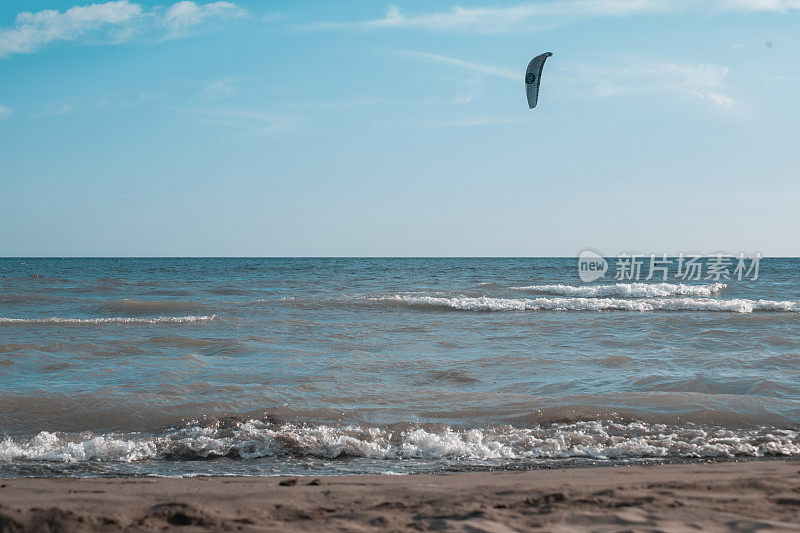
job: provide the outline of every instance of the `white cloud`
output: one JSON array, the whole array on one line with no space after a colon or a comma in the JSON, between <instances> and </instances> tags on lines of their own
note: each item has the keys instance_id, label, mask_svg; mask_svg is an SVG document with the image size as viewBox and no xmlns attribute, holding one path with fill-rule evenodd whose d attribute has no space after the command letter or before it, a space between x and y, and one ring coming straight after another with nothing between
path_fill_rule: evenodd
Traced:
<instances>
[{"instance_id":1,"label":"white cloud","mask_svg":"<svg viewBox=\"0 0 800 533\"><path fill-rule=\"evenodd\" d=\"M718 1L708 2L721 11L779 12L783 13L788 11L800 9L800 1L796 0L716 0Z\"/></svg>"},{"instance_id":2,"label":"white cloud","mask_svg":"<svg viewBox=\"0 0 800 533\"><path fill-rule=\"evenodd\" d=\"M496 77L500 77L517 81L519 80L519 74L507 69L476 63L436 54L412 51L407 51L403 53L408 56L417 58L428 61L439 63L452 65L472 72Z\"/></svg>"},{"instance_id":3,"label":"white cloud","mask_svg":"<svg viewBox=\"0 0 800 533\"><path fill-rule=\"evenodd\" d=\"M733 99L725 95L712 92L707 93L695 93L695 95L701 98L706 99L723 108L728 109L732 108L737 106L737 102Z\"/></svg>"},{"instance_id":4,"label":"white cloud","mask_svg":"<svg viewBox=\"0 0 800 533\"><path fill-rule=\"evenodd\" d=\"M616 59L613 63L577 64L563 65L561 71L565 73L569 84L594 96L609 96L635 94L671 93L702 98L724 108L733 108L737 103L730 97L722 94L725 79L729 71L729 67L702 63L691 63L683 64L643 58L628 57Z\"/></svg>"},{"instance_id":5,"label":"white cloud","mask_svg":"<svg viewBox=\"0 0 800 533\"><path fill-rule=\"evenodd\" d=\"M11 115L12 114L12 110L8 107L0 106L0 119L5 118Z\"/></svg>"},{"instance_id":6,"label":"white cloud","mask_svg":"<svg viewBox=\"0 0 800 533\"><path fill-rule=\"evenodd\" d=\"M178 1L165 11L158 8L146 9L140 4L125 0L116 0L103 3L72 7L64 11L46 10L35 12L22 12L18 14L12 27L0 28L0 57L23 53L32 53L56 42L90 39L96 42L125 42L140 33L151 32L161 33L163 39L177 38L187 35L189 31L214 21L219 21L245 16L244 10L228 1L199 4L188 0Z\"/></svg>"},{"instance_id":7,"label":"white cloud","mask_svg":"<svg viewBox=\"0 0 800 533\"><path fill-rule=\"evenodd\" d=\"M231 78L221 78L208 83L200 95L200 102L208 102L216 100L225 99L231 97L235 91L234 80Z\"/></svg>"},{"instance_id":8,"label":"white cloud","mask_svg":"<svg viewBox=\"0 0 800 533\"><path fill-rule=\"evenodd\" d=\"M244 17L245 13L243 9L228 1L218 1L200 5L190 0L181 0L172 5L163 16L163 23L168 30L167 39L176 38L186 35L191 30L211 20L219 21L227 19Z\"/></svg>"},{"instance_id":9,"label":"white cloud","mask_svg":"<svg viewBox=\"0 0 800 533\"><path fill-rule=\"evenodd\" d=\"M507 7L453 7L445 11L406 15L395 6L390 6L385 16L380 18L353 22L325 22L314 24L310 28L325 29L348 28L364 30L390 28L420 29L437 32L453 31L483 33L492 33L518 28L531 29L532 25L550 26L578 18L611 17L632 16L642 14L676 14L700 11L714 13L737 12L768 12L783 13L794 10L800 10L800 0L562 0L545 2L529 2Z\"/></svg>"},{"instance_id":10,"label":"white cloud","mask_svg":"<svg viewBox=\"0 0 800 533\"><path fill-rule=\"evenodd\" d=\"M19 13L12 27L0 30L0 58L12 54L33 52L52 42L76 40L91 32L123 29L142 15L142 7L125 0L104 3L72 7L63 12L52 10L45 10L34 13L28 12Z\"/></svg>"}]
</instances>

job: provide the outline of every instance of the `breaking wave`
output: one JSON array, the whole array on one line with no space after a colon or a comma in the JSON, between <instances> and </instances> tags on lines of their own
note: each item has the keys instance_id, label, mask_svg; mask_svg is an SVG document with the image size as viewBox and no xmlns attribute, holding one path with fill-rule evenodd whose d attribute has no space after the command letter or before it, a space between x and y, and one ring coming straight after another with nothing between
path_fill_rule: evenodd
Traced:
<instances>
[{"instance_id":1,"label":"breaking wave","mask_svg":"<svg viewBox=\"0 0 800 533\"><path fill-rule=\"evenodd\" d=\"M194 423L159 434L66 434L42 432L30 439L8 438L0 442L0 462L37 461L76 463L92 461L130 462L146 460L200 460L224 457L235 459L284 458L288 457L334 459L353 457L392 460L420 459L476 462L542 460L585 458L598 460L718 458L781 456L800 456L800 435L797 431L766 428L747 430L695 427L681 427L640 422L621 423L597 420L522 428L510 426L477 429L436 428L410 425L400 428L382 427L309 425L248 420L205 425Z\"/></svg>"},{"instance_id":2,"label":"breaking wave","mask_svg":"<svg viewBox=\"0 0 800 533\"><path fill-rule=\"evenodd\" d=\"M540 310L563 311L703 311L749 313L756 311L800 312L800 302L792 301L733 299L725 300L701 298L658 298L636 299L606 298L568 298L564 297L548 298L504 298L483 296L479 297L448 297L401 295L395 295L390 297L376 298L374 300L399 303L404 305L434 307L474 311L533 311Z\"/></svg>"},{"instance_id":3,"label":"breaking wave","mask_svg":"<svg viewBox=\"0 0 800 533\"><path fill-rule=\"evenodd\" d=\"M545 294L552 294L573 297L604 297L611 296L634 297L702 296L709 297L728 287L723 283L714 283L706 285L694 285L663 283L618 283L614 284L577 286L560 284L548 285L538 285L511 287L509 289Z\"/></svg>"},{"instance_id":4,"label":"breaking wave","mask_svg":"<svg viewBox=\"0 0 800 533\"><path fill-rule=\"evenodd\" d=\"M170 316L148 317L116 317L94 318L64 318L60 317L40 318L36 319L32 318L12 318L0 317L0 325L39 324L54 324L73 325L94 324L98 325L103 324L148 324L171 323L187 323L204 322L213 321L219 317L215 314L213 315L169 317Z\"/></svg>"}]
</instances>

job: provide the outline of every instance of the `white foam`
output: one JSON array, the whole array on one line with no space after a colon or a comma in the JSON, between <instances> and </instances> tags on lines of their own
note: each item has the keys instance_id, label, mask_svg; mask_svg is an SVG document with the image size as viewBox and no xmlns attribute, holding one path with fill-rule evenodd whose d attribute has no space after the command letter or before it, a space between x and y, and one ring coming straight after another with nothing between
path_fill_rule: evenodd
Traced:
<instances>
[{"instance_id":1,"label":"white foam","mask_svg":"<svg viewBox=\"0 0 800 533\"><path fill-rule=\"evenodd\" d=\"M0 317L0 325L5 324L61 324L70 325L93 324L112 324L116 323L127 324L147 324L170 323L189 323L213 321L219 317L215 313L215 315L170 317L169 316L151 317L115 317L93 318L72 318L54 317L34 319L32 318L12 318Z\"/></svg>"},{"instance_id":2,"label":"white foam","mask_svg":"<svg viewBox=\"0 0 800 533\"><path fill-rule=\"evenodd\" d=\"M666 458L715 458L781 456L800 456L800 433L794 430L759 429L733 430L719 428L679 427L640 422L620 423L599 420L521 428L509 426L468 429L445 428L437 430L416 427L400 430L372 427L286 424L274 425L258 420L250 420L229 428L189 426L158 435L120 434L66 436L62 434L43 432L30 439L6 439L0 442L0 462L27 460L75 463L90 461L114 461L118 462L210 458L224 456L241 459L296 457L338 458L342 456L402 460L411 459L502 462L513 460L538 460L580 458L603 459Z\"/></svg>"},{"instance_id":3,"label":"white foam","mask_svg":"<svg viewBox=\"0 0 800 533\"><path fill-rule=\"evenodd\" d=\"M87 461L115 461L130 462L154 457L157 452L156 442L144 439L132 439L121 436L115 437L110 435L89 437L83 440L70 440L57 434L44 431L28 441L18 442L8 438L0 443L0 461L8 462L20 459L71 463Z\"/></svg>"},{"instance_id":4,"label":"white foam","mask_svg":"<svg viewBox=\"0 0 800 533\"><path fill-rule=\"evenodd\" d=\"M483 296L479 297L449 297L406 295L395 295L376 299L378 300L401 303L406 305L436 307L475 311L520 311L531 310L574 311L704 311L750 313L756 311L800 312L800 302L794 301L754 300L743 299L675 298L655 298L635 299L613 298L569 298L565 297L515 298L503 298Z\"/></svg>"},{"instance_id":5,"label":"white foam","mask_svg":"<svg viewBox=\"0 0 800 533\"><path fill-rule=\"evenodd\" d=\"M618 283L616 284L592 285L576 286L560 284L548 285L535 285L515 287L510 287L510 289L546 294L553 294L574 297L602 297L611 296L634 297L702 296L709 297L728 287L723 283L715 283L704 285L694 285L663 283Z\"/></svg>"}]
</instances>

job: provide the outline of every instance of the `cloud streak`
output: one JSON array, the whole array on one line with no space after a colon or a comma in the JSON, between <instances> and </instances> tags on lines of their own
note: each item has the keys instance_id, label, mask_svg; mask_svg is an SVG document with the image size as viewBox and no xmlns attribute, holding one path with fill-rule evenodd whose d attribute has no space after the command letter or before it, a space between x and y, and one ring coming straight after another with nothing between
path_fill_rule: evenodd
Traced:
<instances>
[{"instance_id":1,"label":"cloud streak","mask_svg":"<svg viewBox=\"0 0 800 533\"><path fill-rule=\"evenodd\" d=\"M605 97L630 94L652 94L663 93L697 97L724 109L731 109L738 105L734 99L722 93L725 79L729 71L728 67L702 63L679 63L650 58L632 57L621 57L607 62L566 64L559 69L567 82L581 92L596 97ZM511 70L437 54L415 51L403 51L403 55L434 63L449 65L473 73L521 82L523 74ZM456 125L485 125L497 123L484 121L484 116L472 122Z\"/></svg>"},{"instance_id":2,"label":"cloud streak","mask_svg":"<svg viewBox=\"0 0 800 533\"><path fill-rule=\"evenodd\" d=\"M199 98L201 102L207 103L212 101L230 98L234 94L235 90L234 79L230 78L221 78L207 83Z\"/></svg>"},{"instance_id":3,"label":"cloud streak","mask_svg":"<svg viewBox=\"0 0 800 533\"><path fill-rule=\"evenodd\" d=\"M720 107L725 109L729 109L733 108L737 106L737 102L733 99L723 94L712 92L706 93L694 93L697 97L708 100Z\"/></svg>"},{"instance_id":4,"label":"cloud streak","mask_svg":"<svg viewBox=\"0 0 800 533\"><path fill-rule=\"evenodd\" d=\"M57 42L79 41L84 39L96 42L116 43L128 41L137 35L149 33L161 34L161 39L173 39L186 36L193 30L197 30L208 24L245 16L245 11L229 1L219 1L201 4L188 0L182 0L173 4L165 11L161 8L147 9L141 5L127 0L115 0L84 6L74 6L64 11L46 10L35 12L22 12L18 14L12 27L0 28L0 57L35 52Z\"/></svg>"},{"instance_id":5,"label":"cloud streak","mask_svg":"<svg viewBox=\"0 0 800 533\"><path fill-rule=\"evenodd\" d=\"M593 96L605 97L623 95L669 93L700 98L722 108L729 109L738 105L734 99L722 93L724 89L724 81L729 71L729 67L703 63L677 63L647 58L628 57L618 59L610 63L598 64L577 63L564 65L562 69L568 83Z\"/></svg>"},{"instance_id":6,"label":"cloud streak","mask_svg":"<svg viewBox=\"0 0 800 533\"><path fill-rule=\"evenodd\" d=\"M393 29L415 29L438 32L493 33L515 29L557 25L573 19L605 17L620 17L640 15L678 14L698 11L719 14L733 12L764 12L783 13L800 10L800 0L562 0L546 2L529 2L507 7L464 7L456 6L444 11L405 15L397 6L390 6L385 16L375 19L350 22L320 22L307 27L311 29L345 29L368 30Z\"/></svg>"},{"instance_id":7,"label":"cloud streak","mask_svg":"<svg viewBox=\"0 0 800 533\"><path fill-rule=\"evenodd\" d=\"M435 63L452 65L475 73L519 81L520 75L511 70L478 63L471 62L447 56L430 53L414 51L405 51L404 55Z\"/></svg>"}]
</instances>

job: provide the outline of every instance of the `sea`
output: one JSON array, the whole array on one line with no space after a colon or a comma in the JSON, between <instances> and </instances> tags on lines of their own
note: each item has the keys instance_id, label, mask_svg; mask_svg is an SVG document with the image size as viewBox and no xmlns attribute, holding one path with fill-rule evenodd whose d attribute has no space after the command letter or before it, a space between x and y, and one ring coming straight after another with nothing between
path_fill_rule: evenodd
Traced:
<instances>
[{"instance_id":1,"label":"sea","mask_svg":"<svg viewBox=\"0 0 800 533\"><path fill-rule=\"evenodd\" d=\"M618 279L610 273L587 284L580 279L577 258L1 258L0 263L0 477L393 474L572 467L650 462L720 461L800 457L800 259L762 258L757 274L741 280L732 272L690 279Z\"/></svg>"}]
</instances>

